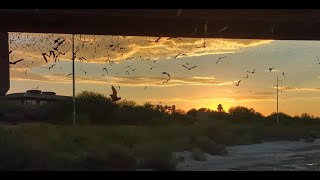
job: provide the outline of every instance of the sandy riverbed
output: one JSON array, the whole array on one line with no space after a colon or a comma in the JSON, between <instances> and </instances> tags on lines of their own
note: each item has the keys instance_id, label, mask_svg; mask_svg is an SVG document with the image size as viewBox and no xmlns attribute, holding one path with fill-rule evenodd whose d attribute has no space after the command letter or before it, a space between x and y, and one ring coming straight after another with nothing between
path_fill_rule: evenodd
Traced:
<instances>
[{"instance_id":1,"label":"sandy riverbed","mask_svg":"<svg viewBox=\"0 0 320 180\"><path fill-rule=\"evenodd\" d=\"M213 156L206 153L206 161L196 161L192 159L190 152L180 152L176 154L184 157L185 161L178 164L177 170L188 171L226 171L230 170L259 171L316 171L320 170L320 139L317 139L314 143L309 143L302 141L289 141L269 142L265 142L258 144L227 147L229 154L224 156Z\"/></svg>"}]
</instances>

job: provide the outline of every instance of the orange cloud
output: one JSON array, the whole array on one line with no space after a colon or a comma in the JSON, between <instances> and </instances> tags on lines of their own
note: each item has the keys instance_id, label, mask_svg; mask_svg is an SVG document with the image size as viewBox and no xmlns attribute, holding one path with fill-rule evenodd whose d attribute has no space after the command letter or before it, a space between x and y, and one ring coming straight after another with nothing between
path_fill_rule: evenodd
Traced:
<instances>
[{"instance_id":1,"label":"orange cloud","mask_svg":"<svg viewBox=\"0 0 320 180\"><path fill-rule=\"evenodd\" d=\"M144 59L150 58L151 60L170 59L174 57L179 53L185 53L189 57L216 54L226 54L238 52L246 48L266 44L272 42L269 40L263 40L213 39L205 39L206 47L204 48L200 48L204 43L204 39L188 38L174 39L168 40L164 37L157 43L153 42L149 42L157 38L143 37L95 36L91 35L80 35L75 35L75 48L79 49L76 60L81 57L85 57L88 62L104 62L108 59L118 61L133 57L137 59L143 58ZM71 36L63 34L50 34L28 33L9 33L10 43L10 49L14 52L9 56L19 58L27 58L33 61L40 61L40 64L45 63L42 56L41 52L49 52L55 45L54 40L60 37L67 41L59 47L59 51L68 52L62 59L71 59Z\"/></svg>"},{"instance_id":2,"label":"orange cloud","mask_svg":"<svg viewBox=\"0 0 320 180\"><path fill-rule=\"evenodd\" d=\"M167 80L167 77L161 77L163 76L155 77L150 77L134 76L128 77L122 76L110 77L112 76L96 77L90 77L76 76L76 82L79 83L103 84L116 84L124 86L166 86L192 85L211 86L228 86L233 85L233 82L221 82L217 81L214 77L175 77L174 79L170 79L167 83L162 83ZM58 73L54 73L50 75L41 75L30 72L25 74L25 69L16 68L11 70L11 79L14 80L20 79L19 80L25 79L26 80L36 80L46 82L59 82L63 83L72 81L72 77L67 75Z\"/></svg>"},{"instance_id":3,"label":"orange cloud","mask_svg":"<svg viewBox=\"0 0 320 180\"><path fill-rule=\"evenodd\" d=\"M289 91L298 92L303 91L320 92L320 88L297 88L285 86L281 87L278 88L281 89L285 91Z\"/></svg>"}]
</instances>

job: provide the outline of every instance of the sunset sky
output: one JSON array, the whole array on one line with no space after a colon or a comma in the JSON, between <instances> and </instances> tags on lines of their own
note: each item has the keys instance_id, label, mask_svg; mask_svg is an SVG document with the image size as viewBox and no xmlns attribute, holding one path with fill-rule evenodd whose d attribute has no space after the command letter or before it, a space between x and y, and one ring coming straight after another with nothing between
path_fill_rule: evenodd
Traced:
<instances>
[{"instance_id":1,"label":"sunset sky","mask_svg":"<svg viewBox=\"0 0 320 180\"><path fill-rule=\"evenodd\" d=\"M320 56L320 42L314 41L283 41L261 40L215 39L199 39L189 38L169 39L163 36L158 42L154 42L158 37L138 37L75 35L75 49L79 49L76 59L76 93L86 90L100 92L108 96L111 92L111 85L120 86L119 95L123 99L136 101L140 104L148 101L157 104L175 105L179 108L185 110L204 107L216 110L218 104L222 104L225 110L238 105L251 107L265 115L276 111L276 91L273 87L276 83L277 75L282 82L278 84L283 91L279 96L279 111L294 115L300 115L303 111L320 117L320 61L316 58ZM24 61L11 66L10 74L11 80L11 87L8 93L21 92L38 87L41 91L54 91L60 95L72 95L72 76L66 76L72 72L71 49L72 35L17 33L9 33L10 55L11 62L24 57ZM47 64L42 57L42 52L48 53L54 46L54 40L60 37L66 41L59 48L60 52L68 51L65 55L61 55L51 70L47 68L54 63L53 58L48 58ZM166 83L162 83L168 78L161 72L168 72L172 78ZM178 56L175 60L174 58L178 53L183 53L187 56ZM189 67L198 66L189 70L181 65ZM108 70L108 74L102 71L104 67ZM253 75L245 71L252 71L256 69ZM81 56L87 59L80 63ZM218 58L227 56L217 63ZM273 67L273 72L268 71L269 67ZM234 85L241 79L239 86ZM111 43L118 46L110 47ZM113 60L114 64L107 60ZM281 72L285 72L285 78ZM249 78L244 78L248 74Z\"/></svg>"}]
</instances>

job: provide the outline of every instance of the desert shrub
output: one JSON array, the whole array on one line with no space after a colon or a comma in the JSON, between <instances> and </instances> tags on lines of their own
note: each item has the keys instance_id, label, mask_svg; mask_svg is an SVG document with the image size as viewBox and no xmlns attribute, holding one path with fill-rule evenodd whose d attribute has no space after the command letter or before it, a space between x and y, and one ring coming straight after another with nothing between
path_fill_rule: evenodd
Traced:
<instances>
[{"instance_id":1,"label":"desert shrub","mask_svg":"<svg viewBox=\"0 0 320 180\"><path fill-rule=\"evenodd\" d=\"M116 111L117 113L118 105L114 103L110 99L103 95L102 94L88 91L83 91L77 95L77 100L76 98L77 105L76 107L78 112L89 114L89 117L92 123L104 123L110 121L110 122L114 122L115 115Z\"/></svg>"},{"instance_id":2,"label":"desert shrub","mask_svg":"<svg viewBox=\"0 0 320 180\"><path fill-rule=\"evenodd\" d=\"M223 120L230 119L230 115L228 113L222 112L218 112L212 111L214 112L210 112L209 117L210 118L216 120Z\"/></svg>"},{"instance_id":3,"label":"desert shrub","mask_svg":"<svg viewBox=\"0 0 320 180\"><path fill-rule=\"evenodd\" d=\"M205 152L210 154L213 155L219 155L226 154L227 152L224 145L221 145L216 143L209 138L210 137L204 136L199 136L198 138L197 136L195 143L196 147L198 147Z\"/></svg>"},{"instance_id":4,"label":"desert shrub","mask_svg":"<svg viewBox=\"0 0 320 180\"><path fill-rule=\"evenodd\" d=\"M45 167L45 161L44 154L30 146L27 145L23 140L20 134L13 130L6 130L0 129L0 170L8 170L12 171L19 170L43 170Z\"/></svg>"},{"instance_id":5,"label":"desert shrub","mask_svg":"<svg viewBox=\"0 0 320 180\"><path fill-rule=\"evenodd\" d=\"M89 154L85 156L85 158L83 162L83 168L86 170L113 170L111 171L118 170L135 170L137 166L137 162L132 153L129 149L122 145L116 144L112 144L107 148L105 152L103 151L93 153L89 153Z\"/></svg>"},{"instance_id":6,"label":"desert shrub","mask_svg":"<svg viewBox=\"0 0 320 180\"><path fill-rule=\"evenodd\" d=\"M196 147L192 149L192 157L194 160L201 161L206 161L206 157L203 151L199 148Z\"/></svg>"},{"instance_id":7,"label":"desert shrub","mask_svg":"<svg viewBox=\"0 0 320 180\"><path fill-rule=\"evenodd\" d=\"M162 142L158 141L158 142L149 143L139 147L140 151L141 152L137 155L140 160L139 163L139 168L146 169L150 169L164 171L168 171L175 170L176 168L177 160L175 156L173 154L173 150L168 143L162 141ZM143 152L143 154L139 154L142 152Z\"/></svg>"},{"instance_id":8,"label":"desert shrub","mask_svg":"<svg viewBox=\"0 0 320 180\"><path fill-rule=\"evenodd\" d=\"M197 118L197 114L198 110L193 108L193 109L190 110L185 114L192 117Z\"/></svg>"},{"instance_id":9,"label":"desert shrub","mask_svg":"<svg viewBox=\"0 0 320 180\"><path fill-rule=\"evenodd\" d=\"M235 107L231 107L229 110L229 113L232 118L238 120L257 120L263 117L260 113L255 111L253 108L250 108L239 106Z\"/></svg>"}]
</instances>

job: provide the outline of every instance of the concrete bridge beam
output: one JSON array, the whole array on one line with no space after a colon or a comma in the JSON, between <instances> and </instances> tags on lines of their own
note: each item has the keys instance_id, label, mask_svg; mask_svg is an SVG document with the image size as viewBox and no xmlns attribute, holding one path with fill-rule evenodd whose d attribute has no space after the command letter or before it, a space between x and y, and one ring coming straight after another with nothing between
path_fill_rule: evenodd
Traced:
<instances>
[{"instance_id":1,"label":"concrete bridge beam","mask_svg":"<svg viewBox=\"0 0 320 180\"><path fill-rule=\"evenodd\" d=\"M4 96L8 91L10 87L10 78L9 61L9 52L8 33L6 32L0 32L0 96Z\"/></svg>"}]
</instances>

